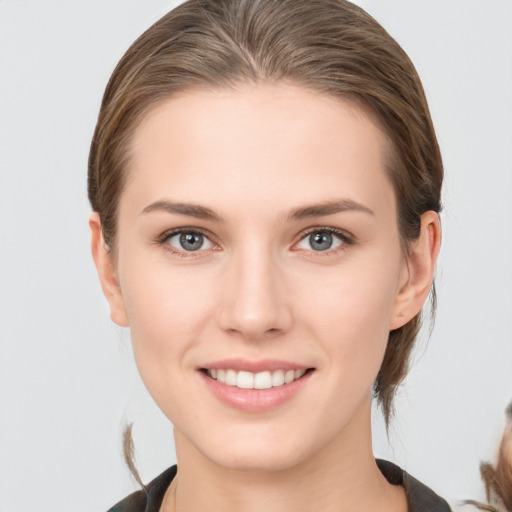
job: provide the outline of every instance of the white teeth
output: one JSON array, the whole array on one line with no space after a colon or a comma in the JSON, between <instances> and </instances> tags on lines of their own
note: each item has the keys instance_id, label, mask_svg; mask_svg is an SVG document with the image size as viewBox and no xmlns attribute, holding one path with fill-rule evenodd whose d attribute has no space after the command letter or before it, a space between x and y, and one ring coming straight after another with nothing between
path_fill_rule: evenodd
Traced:
<instances>
[{"instance_id":1,"label":"white teeth","mask_svg":"<svg viewBox=\"0 0 512 512\"><path fill-rule=\"evenodd\" d=\"M305 370L296 370L294 376L295 381L301 377L305 374Z\"/></svg>"},{"instance_id":2,"label":"white teeth","mask_svg":"<svg viewBox=\"0 0 512 512\"><path fill-rule=\"evenodd\" d=\"M307 371L303 369L299 370L286 370L266 371L255 373L244 371L238 371L231 369L208 369L207 373L211 378L215 379L224 384L244 389L268 389L274 387L278 387L292 382L302 377Z\"/></svg>"},{"instance_id":3,"label":"white teeth","mask_svg":"<svg viewBox=\"0 0 512 512\"><path fill-rule=\"evenodd\" d=\"M231 369L227 369L226 372L225 384L232 386L236 386L237 384L237 372Z\"/></svg>"},{"instance_id":4,"label":"white teeth","mask_svg":"<svg viewBox=\"0 0 512 512\"><path fill-rule=\"evenodd\" d=\"M272 373L272 385L273 387L277 387L283 385L285 381L284 378L284 371L282 370L278 370Z\"/></svg>"},{"instance_id":5,"label":"white teeth","mask_svg":"<svg viewBox=\"0 0 512 512\"><path fill-rule=\"evenodd\" d=\"M270 372L269 371L265 371L263 372L257 373L254 378L254 388L257 389L268 389L272 387L272 376Z\"/></svg>"},{"instance_id":6,"label":"white teeth","mask_svg":"<svg viewBox=\"0 0 512 512\"><path fill-rule=\"evenodd\" d=\"M284 381L286 385L294 380L295 373L293 370L289 370L285 373L284 377Z\"/></svg>"},{"instance_id":7,"label":"white teeth","mask_svg":"<svg viewBox=\"0 0 512 512\"><path fill-rule=\"evenodd\" d=\"M239 371L238 374L236 384L237 387L245 389L253 389L254 387L254 374L250 372L243 371ZM228 384L227 381L226 384Z\"/></svg>"}]
</instances>

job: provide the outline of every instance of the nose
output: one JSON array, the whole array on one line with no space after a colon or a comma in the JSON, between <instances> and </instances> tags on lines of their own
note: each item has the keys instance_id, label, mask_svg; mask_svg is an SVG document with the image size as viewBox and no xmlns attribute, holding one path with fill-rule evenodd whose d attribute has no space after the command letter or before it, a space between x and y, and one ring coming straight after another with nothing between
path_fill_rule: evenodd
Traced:
<instances>
[{"instance_id":1,"label":"nose","mask_svg":"<svg viewBox=\"0 0 512 512\"><path fill-rule=\"evenodd\" d=\"M237 334L245 339L254 341L274 337L290 330L293 323L292 307L291 306L292 298L282 266L284 262L280 262L270 254L269 248L258 250L254 248L248 247L234 254L226 268L221 286L219 319L220 327L231 334Z\"/></svg>"}]
</instances>

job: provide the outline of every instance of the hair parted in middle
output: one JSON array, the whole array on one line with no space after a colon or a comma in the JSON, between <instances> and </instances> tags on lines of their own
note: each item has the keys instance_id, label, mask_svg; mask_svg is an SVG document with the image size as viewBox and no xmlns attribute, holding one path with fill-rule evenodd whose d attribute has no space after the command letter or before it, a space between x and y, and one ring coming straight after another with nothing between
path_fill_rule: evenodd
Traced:
<instances>
[{"instance_id":1,"label":"hair parted in middle","mask_svg":"<svg viewBox=\"0 0 512 512\"><path fill-rule=\"evenodd\" d=\"M105 91L89 155L88 191L93 210L99 213L104 237L115 264L117 207L129 170L131 141L134 131L148 112L170 96L198 88L234 88L238 85L285 82L356 104L366 111L387 136L388 145L384 164L396 196L399 231L404 250L419 236L421 215L429 209L439 213L443 169L441 157L423 88L413 64L395 40L365 11L345 0L189 0L166 14L133 43L115 69ZM402 327L390 332L384 359L374 386L375 394L389 423L395 391L407 373L411 350L421 324L420 314ZM433 289L431 309L435 310L435 293Z\"/></svg>"}]
</instances>

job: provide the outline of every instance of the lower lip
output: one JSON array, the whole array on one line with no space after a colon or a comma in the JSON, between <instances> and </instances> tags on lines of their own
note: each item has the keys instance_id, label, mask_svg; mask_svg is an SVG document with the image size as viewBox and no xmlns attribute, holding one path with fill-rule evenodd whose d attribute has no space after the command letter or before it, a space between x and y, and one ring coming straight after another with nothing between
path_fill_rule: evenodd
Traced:
<instances>
[{"instance_id":1,"label":"lower lip","mask_svg":"<svg viewBox=\"0 0 512 512\"><path fill-rule=\"evenodd\" d=\"M267 389L244 389L224 384L210 377L203 371L199 371L200 375L207 386L211 391L220 401L229 406L245 412L254 413L261 413L275 409L289 401L301 391L309 380L314 372L313 370L309 370L300 378L290 383L280 386Z\"/></svg>"}]
</instances>

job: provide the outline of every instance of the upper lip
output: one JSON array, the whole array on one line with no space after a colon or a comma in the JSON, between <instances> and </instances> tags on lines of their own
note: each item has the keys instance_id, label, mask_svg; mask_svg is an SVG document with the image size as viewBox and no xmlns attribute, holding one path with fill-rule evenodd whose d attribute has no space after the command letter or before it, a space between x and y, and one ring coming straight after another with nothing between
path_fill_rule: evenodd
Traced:
<instances>
[{"instance_id":1,"label":"upper lip","mask_svg":"<svg viewBox=\"0 0 512 512\"><path fill-rule=\"evenodd\" d=\"M230 358L207 363L199 368L202 369L232 369L236 371L245 371L255 373L265 371L288 370L305 370L312 367L310 366L290 361L273 359L251 360L240 358Z\"/></svg>"}]
</instances>

